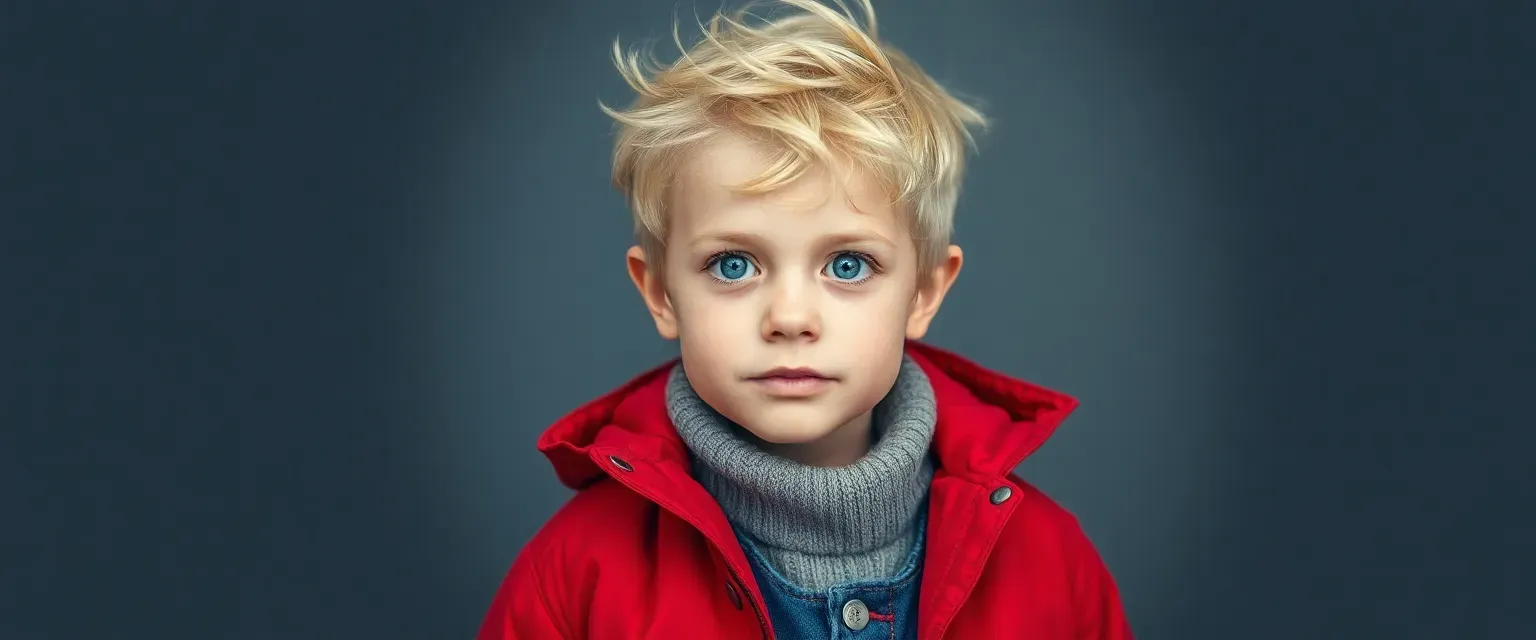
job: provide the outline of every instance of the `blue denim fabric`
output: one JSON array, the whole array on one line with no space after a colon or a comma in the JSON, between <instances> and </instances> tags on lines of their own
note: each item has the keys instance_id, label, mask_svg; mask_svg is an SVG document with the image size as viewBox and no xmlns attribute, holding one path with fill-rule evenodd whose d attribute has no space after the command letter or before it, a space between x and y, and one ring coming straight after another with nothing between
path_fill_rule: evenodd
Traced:
<instances>
[{"instance_id":1,"label":"blue denim fabric","mask_svg":"<svg viewBox=\"0 0 1536 640\"><path fill-rule=\"evenodd\" d=\"M926 507L918 509L916 540L905 565L894 577L841 583L819 592L808 590L791 583L769 564L746 536L738 535L764 599L770 623L777 637L786 640L814 639L845 640L915 640L917 629L918 594L920 588L926 532ZM856 632L844 623L843 610L846 603L856 598L866 604L870 614L867 626Z\"/></svg>"}]
</instances>

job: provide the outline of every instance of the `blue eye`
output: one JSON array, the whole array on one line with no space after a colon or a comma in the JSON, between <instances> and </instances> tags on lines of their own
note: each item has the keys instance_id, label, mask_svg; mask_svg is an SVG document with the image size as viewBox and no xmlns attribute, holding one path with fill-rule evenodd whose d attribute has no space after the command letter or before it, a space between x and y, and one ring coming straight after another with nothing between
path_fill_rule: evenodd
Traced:
<instances>
[{"instance_id":1,"label":"blue eye","mask_svg":"<svg viewBox=\"0 0 1536 640\"><path fill-rule=\"evenodd\" d=\"M744 256L737 254L724 254L716 259L709 267L710 273L718 279L729 282L737 281L755 275L756 270L754 265Z\"/></svg>"},{"instance_id":2,"label":"blue eye","mask_svg":"<svg viewBox=\"0 0 1536 640\"><path fill-rule=\"evenodd\" d=\"M858 282L868 278L871 267L866 259L854 253L842 253L834 257L828 264L824 272L830 277L843 282Z\"/></svg>"}]
</instances>

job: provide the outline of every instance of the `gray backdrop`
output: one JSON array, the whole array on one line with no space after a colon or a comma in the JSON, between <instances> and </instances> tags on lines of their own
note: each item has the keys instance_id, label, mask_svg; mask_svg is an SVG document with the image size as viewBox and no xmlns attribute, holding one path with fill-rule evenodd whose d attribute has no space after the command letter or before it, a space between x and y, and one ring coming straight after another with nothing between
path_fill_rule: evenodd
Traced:
<instances>
[{"instance_id":1,"label":"gray backdrop","mask_svg":"<svg viewBox=\"0 0 1536 640\"><path fill-rule=\"evenodd\" d=\"M1244 366L1259 328L1246 313L1237 272L1245 235L1231 140L1219 134L1220 114L1196 97L1207 72L1182 60L1139 20L1091 5L885 2L878 5L884 33L951 88L981 101L996 125L983 137L957 215L957 241L967 252L967 265L928 338L984 364L1078 396L1083 407L1021 472L1077 514L1124 586L1131 618L1156 637L1201 604L1199 592L1179 588L1185 570L1226 534L1222 516L1237 507L1241 466L1222 457L1253 419L1237 396L1245 391ZM630 224L621 196L606 187L611 125L595 102L628 103L627 89L612 70L607 49L617 34L626 43L657 37L663 54L675 50L668 37L674 2L572 3L540 12L538 20L491 20L471 41L484 43L481 61L443 89L439 147L421 201L438 216L423 254L423 353L430 365L433 473L431 485L448 497L441 524L455 542L442 560L473 576L506 562L567 496L532 440L557 417L671 355L674 347L660 340L622 267ZM682 3L685 35L695 14Z\"/></svg>"},{"instance_id":2,"label":"gray backdrop","mask_svg":"<svg viewBox=\"0 0 1536 640\"><path fill-rule=\"evenodd\" d=\"M0 637L426 638L470 636L515 553L567 496L533 445L540 430L568 410L669 356L621 269L629 222L620 197L608 187L609 124L595 103L629 99L606 58L612 38L666 40L672 11L688 20L693 5L657 0L559 2L183 3L16 4L0 15L0 78L11 152L0 158L0 267L7 273L0 485L6 497ZM1084 405L1020 471L1078 516L1116 575L1139 638L1499 638L1531 636L1529 407L1517 405L1532 381L1529 199L1515 199L1530 166L1530 3L932 2L878 1L885 35L992 116L957 214L968 263L930 339L1002 371L1075 395Z\"/></svg>"}]
</instances>

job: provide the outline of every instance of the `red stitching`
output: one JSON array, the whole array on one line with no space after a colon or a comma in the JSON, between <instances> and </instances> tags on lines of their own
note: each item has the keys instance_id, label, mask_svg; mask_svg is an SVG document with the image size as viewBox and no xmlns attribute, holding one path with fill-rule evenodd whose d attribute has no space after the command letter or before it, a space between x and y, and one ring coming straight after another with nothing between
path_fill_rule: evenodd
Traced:
<instances>
[{"instance_id":1,"label":"red stitching","mask_svg":"<svg viewBox=\"0 0 1536 640\"><path fill-rule=\"evenodd\" d=\"M893 623L895 619L894 614L882 614L870 611L868 614L868 618L873 621Z\"/></svg>"}]
</instances>

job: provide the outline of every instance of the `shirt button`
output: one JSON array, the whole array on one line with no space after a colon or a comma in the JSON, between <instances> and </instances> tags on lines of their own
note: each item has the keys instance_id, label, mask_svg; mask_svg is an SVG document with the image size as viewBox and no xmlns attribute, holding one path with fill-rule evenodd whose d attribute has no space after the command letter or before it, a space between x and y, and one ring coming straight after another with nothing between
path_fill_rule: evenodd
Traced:
<instances>
[{"instance_id":1,"label":"shirt button","mask_svg":"<svg viewBox=\"0 0 1536 640\"><path fill-rule=\"evenodd\" d=\"M852 630L857 631L864 629L867 625L869 620L868 616L869 612L867 605L859 599L852 599L845 604L842 610L842 617L846 626Z\"/></svg>"},{"instance_id":2,"label":"shirt button","mask_svg":"<svg viewBox=\"0 0 1536 640\"><path fill-rule=\"evenodd\" d=\"M1007 486L1001 486L994 490L990 496L990 502L995 505L1000 505L1009 500L1012 494L1011 488Z\"/></svg>"}]
</instances>

